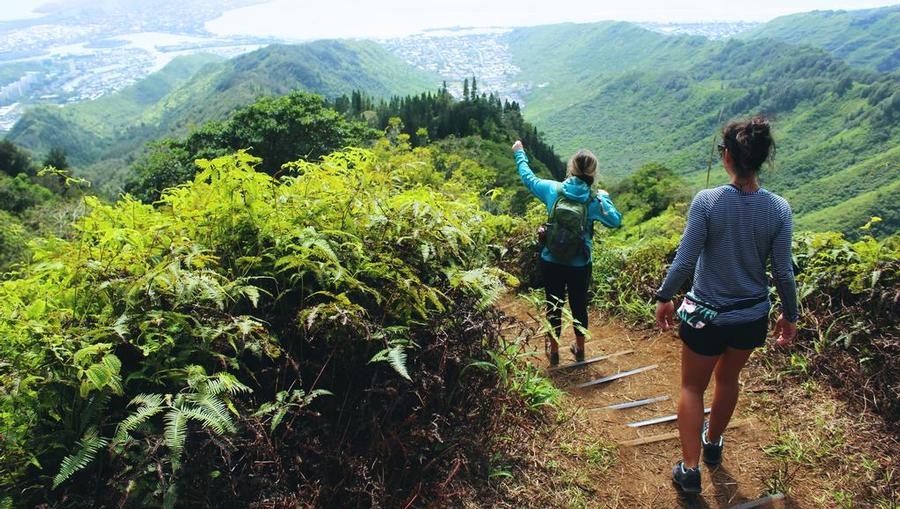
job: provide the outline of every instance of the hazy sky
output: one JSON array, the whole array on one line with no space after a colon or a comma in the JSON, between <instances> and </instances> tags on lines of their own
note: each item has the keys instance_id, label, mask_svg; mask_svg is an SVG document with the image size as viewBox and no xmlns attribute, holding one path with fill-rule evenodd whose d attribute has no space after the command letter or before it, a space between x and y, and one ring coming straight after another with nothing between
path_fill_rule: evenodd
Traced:
<instances>
[{"instance_id":1,"label":"hazy sky","mask_svg":"<svg viewBox=\"0 0 900 509\"><path fill-rule=\"evenodd\" d=\"M208 28L216 33L268 35L292 39L305 39L329 37L373 37L402 35L428 28L459 26L518 26L570 21L624 20L629 21L765 21L781 15L819 9L857 9L895 4L898 0L754 0L750 1L698 0L687 2L674 2L670 0L555 0L533 1L493 0L467 0L437 1L415 0L273 0L267 3L232 11L208 24ZM35 7L49 2L45 0L0 0L0 20L26 17Z\"/></svg>"},{"instance_id":2,"label":"hazy sky","mask_svg":"<svg viewBox=\"0 0 900 509\"><path fill-rule=\"evenodd\" d=\"M542 1L476 0L427 1L423 0L316 0L274 0L268 3L232 11L207 25L208 29L218 33L271 35L285 38L300 39L331 37L361 37L402 35L428 28L458 26L515 26L543 24L567 21L623 20L628 21L676 21L725 20L765 21L781 15L819 9L857 9L895 4L898 0L793 0L754 0L750 1L698 0L687 2L674 2L670 0L546 0Z\"/></svg>"}]
</instances>

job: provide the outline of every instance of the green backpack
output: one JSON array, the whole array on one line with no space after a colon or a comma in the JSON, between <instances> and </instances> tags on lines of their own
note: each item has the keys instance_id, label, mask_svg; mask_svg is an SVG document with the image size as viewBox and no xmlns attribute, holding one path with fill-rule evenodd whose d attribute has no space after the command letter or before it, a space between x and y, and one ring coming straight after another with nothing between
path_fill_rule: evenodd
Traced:
<instances>
[{"instance_id":1,"label":"green backpack","mask_svg":"<svg viewBox=\"0 0 900 509\"><path fill-rule=\"evenodd\" d=\"M587 214L588 206L595 195L591 193L591 199L583 203L569 199L560 190L557 199L552 208L547 221L543 228L543 244L555 258L561 261L568 261L581 254L586 254L586 247L584 236L589 227L587 223Z\"/></svg>"}]
</instances>

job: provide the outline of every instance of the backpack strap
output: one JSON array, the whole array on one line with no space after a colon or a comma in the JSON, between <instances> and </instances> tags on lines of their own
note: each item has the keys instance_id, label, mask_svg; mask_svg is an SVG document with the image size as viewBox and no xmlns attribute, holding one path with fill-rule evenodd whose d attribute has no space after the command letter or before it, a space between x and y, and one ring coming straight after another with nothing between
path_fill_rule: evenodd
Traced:
<instances>
[{"instance_id":1,"label":"backpack strap","mask_svg":"<svg viewBox=\"0 0 900 509\"><path fill-rule=\"evenodd\" d=\"M562 198L564 197L562 190L562 183L557 182L557 195L556 199L548 212L548 222L552 218L555 211Z\"/></svg>"},{"instance_id":2,"label":"backpack strap","mask_svg":"<svg viewBox=\"0 0 900 509\"><path fill-rule=\"evenodd\" d=\"M593 239L594 233L593 222L588 222L587 219L588 210L592 202L600 196L594 191L590 189L590 196L585 206L585 228L589 231L591 239ZM602 203L601 205L602 209Z\"/></svg>"}]
</instances>

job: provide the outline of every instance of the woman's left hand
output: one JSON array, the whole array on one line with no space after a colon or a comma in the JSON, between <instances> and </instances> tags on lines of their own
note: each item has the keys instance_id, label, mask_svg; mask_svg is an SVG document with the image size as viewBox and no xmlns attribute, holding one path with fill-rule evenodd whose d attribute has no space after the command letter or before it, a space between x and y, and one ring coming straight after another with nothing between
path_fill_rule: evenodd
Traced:
<instances>
[{"instance_id":1,"label":"woman's left hand","mask_svg":"<svg viewBox=\"0 0 900 509\"><path fill-rule=\"evenodd\" d=\"M657 302L656 313L656 324L661 330L665 331L672 328L674 321L674 305L671 300L664 302Z\"/></svg>"},{"instance_id":2,"label":"woman's left hand","mask_svg":"<svg viewBox=\"0 0 900 509\"><path fill-rule=\"evenodd\" d=\"M523 150L525 148L520 140L516 140L512 147L512 151L515 152L519 150Z\"/></svg>"}]
</instances>

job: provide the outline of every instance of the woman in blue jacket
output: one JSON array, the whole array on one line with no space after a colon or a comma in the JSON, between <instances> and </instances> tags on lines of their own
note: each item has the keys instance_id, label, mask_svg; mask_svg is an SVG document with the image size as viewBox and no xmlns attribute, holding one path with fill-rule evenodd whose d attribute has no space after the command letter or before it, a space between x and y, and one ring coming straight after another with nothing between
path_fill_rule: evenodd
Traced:
<instances>
[{"instance_id":1,"label":"woman in blue jacket","mask_svg":"<svg viewBox=\"0 0 900 509\"><path fill-rule=\"evenodd\" d=\"M612 202L607 192L603 190L592 192L591 187L594 183L598 164L597 158L589 150L580 150L568 161L566 181L560 182L536 177L531 169L521 141L516 141L512 148L520 177L528 189L545 204L549 216L560 199L564 197L573 202L585 204L586 223L583 235L584 250L571 257L561 259L544 246L541 253L541 269L547 301L547 317L556 335L550 335L550 363L553 367L559 363L558 339L561 333L561 316L567 293L571 311L575 322L576 344L570 347L576 361L584 360L585 351L583 330L588 328L588 316L587 309L589 284L591 279L592 263L591 257L593 222L598 221L610 228L621 227L621 215Z\"/></svg>"}]
</instances>

